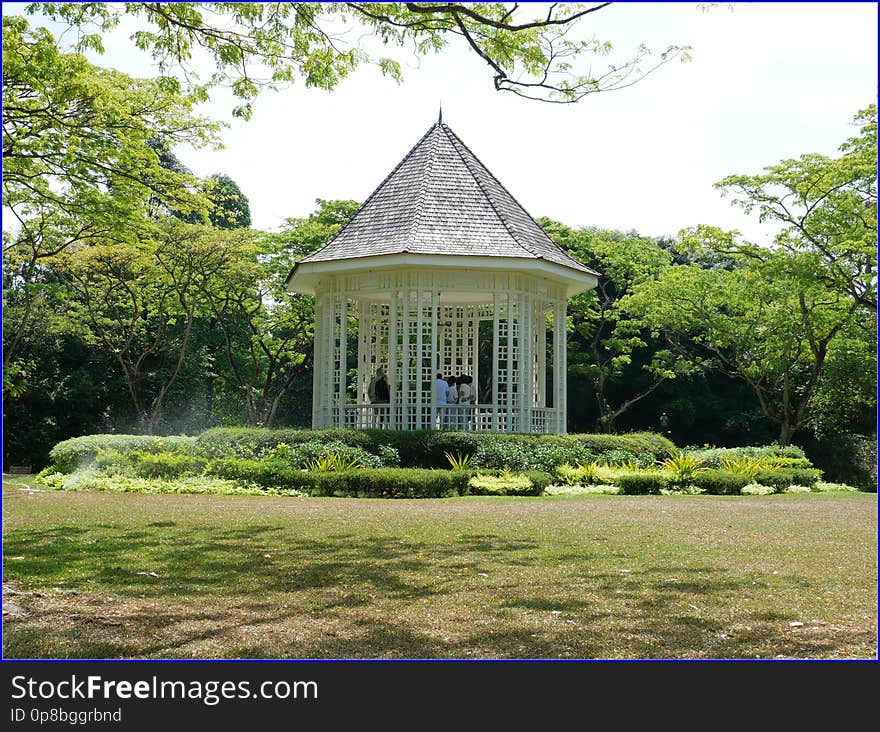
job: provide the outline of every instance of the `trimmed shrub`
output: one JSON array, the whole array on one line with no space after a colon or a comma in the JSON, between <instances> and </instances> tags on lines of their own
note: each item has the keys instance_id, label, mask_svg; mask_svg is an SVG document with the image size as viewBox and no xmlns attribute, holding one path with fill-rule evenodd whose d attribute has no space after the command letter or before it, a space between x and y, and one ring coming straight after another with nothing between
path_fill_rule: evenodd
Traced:
<instances>
[{"instance_id":1,"label":"trimmed shrub","mask_svg":"<svg viewBox=\"0 0 880 732\"><path fill-rule=\"evenodd\" d=\"M632 495L655 494L659 494L662 489L667 489L670 484L669 477L661 473L644 471L644 472L623 473L617 476L614 483L619 486L621 494Z\"/></svg>"},{"instance_id":2,"label":"trimmed shrub","mask_svg":"<svg viewBox=\"0 0 880 732\"><path fill-rule=\"evenodd\" d=\"M783 468L778 470L766 471L761 471L755 475L753 482L772 487L779 493L785 492L787 488L793 485L799 485L811 487L815 486L822 477L822 471L817 469L793 469Z\"/></svg>"},{"instance_id":3,"label":"trimmed shrub","mask_svg":"<svg viewBox=\"0 0 880 732\"><path fill-rule=\"evenodd\" d=\"M476 495L532 495L533 487L531 480L525 475L521 473L512 473L507 475L478 474L470 478L468 484L470 493Z\"/></svg>"},{"instance_id":4,"label":"trimmed shrub","mask_svg":"<svg viewBox=\"0 0 880 732\"><path fill-rule=\"evenodd\" d=\"M439 498L467 494L470 473L450 471L394 468L363 469L337 472L315 472L305 471L277 462L227 458L210 461L207 470L208 475L245 483L253 483L264 487L304 491L313 496L336 496L390 498Z\"/></svg>"},{"instance_id":5,"label":"trimmed shrub","mask_svg":"<svg viewBox=\"0 0 880 732\"><path fill-rule=\"evenodd\" d=\"M57 444L50 452L50 458L56 470L63 473L70 473L95 461L99 451L123 453L134 450L152 453L169 452L187 452L191 450L197 438L184 436L163 436L108 434L94 434L68 439Z\"/></svg>"},{"instance_id":6,"label":"trimmed shrub","mask_svg":"<svg viewBox=\"0 0 880 732\"><path fill-rule=\"evenodd\" d=\"M347 463L355 462L362 468L373 468L384 467L382 459L359 446L352 446L338 440L328 442L311 441L291 445L284 443L280 443L273 448L268 449L260 458L285 463L293 467L302 468L313 462L332 455L337 456L337 460Z\"/></svg>"},{"instance_id":7,"label":"trimmed shrub","mask_svg":"<svg viewBox=\"0 0 880 732\"><path fill-rule=\"evenodd\" d=\"M445 453L472 455L480 466L493 469L507 467L513 470L540 469L549 473L563 463L587 462L608 454L646 466L665 456L674 446L667 438L649 433L636 433L628 435L534 435L422 430L410 431L367 429L363 430L341 429L311 430L247 428L213 428L195 438L195 450L208 457L225 457L258 458L282 443L291 446L312 442L322 443L339 442L381 457L383 449L396 449L400 466L447 468Z\"/></svg>"},{"instance_id":8,"label":"trimmed shrub","mask_svg":"<svg viewBox=\"0 0 880 732\"><path fill-rule=\"evenodd\" d=\"M248 483L252 483L268 488L281 487L299 489L308 488L311 484L310 478L305 477L311 474L283 462L275 460L254 460L238 458L219 458L209 462L205 471L205 475Z\"/></svg>"},{"instance_id":9,"label":"trimmed shrub","mask_svg":"<svg viewBox=\"0 0 880 732\"><path fill-rule=\"evenodd\" d=\"M529 495L542 495L543 493L552 482L552 476L548 473L544 471L528 471L524 474L531 480L534 492Z\"/></svg>"},{"instance_id":10,"label":"trimmed shrub","mask_svg":"<svg viewBox=\"0 0 880 732\"><path fill-rule=\"evenodd\" d=\"M509 471L504 471L496 474L478 474L471 477L468 484L471 494L478 495L533 496L541 495L551 483L551 476L543 471L529 471L522 473L513 473Z\"/></svg>"},{"instance_id":11,"label":"trimmed shrub","mask_svg":"<svg viewBox=\"0 0 880 732\"><path fill-rule=\"evenodd\" d=\"M392 469L368 469L337 473L303 473L312 484L307 490L312 496L340 496L378 498L440 498L467 495L469 491L468 482L471 475L467 472L397 468Z\"/></svg>"},{"instance_id":12,"label":"trimmed shrub","mask_svg":"<svg viewBox=\"0 0 880 732\"><path fill-rule=\"evenodd\" d=\"M479 447L474 457L475 464L480 467L490 469L502 469L507 468L514 471L539 470L546 472L554 472L560 465L591 461L592 455L584 446L573 441L567 443L534 440L530 442L527 438L523 440L510 439L494 441L485 440Z\"/></svg>"},{"instance_id":13,"label":"trimmed shrub","mask_svg":"<svg viewBox=\"0 0 880 732\"><path fill-rule=\"evenodd\" d=\"M678 452L678 448L673 441L661 434L652 432L635 432L624 436L629 439L645 447L645 451L651 451L657 460Z\"/></svg>"},{"instance_id":14,"label":"trimmed shrub","mask_svg":"<svg viewBox=\"0 0 880 732\"><path fill-rule=\"evenodd\" d=\"M856 487L841 483L827 482L820 481L813 488L818 492L853 492L858 490Z\"/></svg>"},{"instance_id":15,"label":"trimmed shrub","mask_svg":"<svg viewBox=\"0 0 880 732\"><path fill-rule=\"evenodd\" d=\"M806 457L801 458L791 457L777 457L772 458L782 469L813 469L814 467L813 463Z\"/></svg>"},{"instance_id":16,"label":"trimmed shrub","mask_svg":"<svg viewBox=\"0 0 880 732\"><path fill-rule=\"evenodd\" d=\"M620 493L620 489L617 485L603 484L595 484L583 486L550 486L545 490L545 494L553 496L560 495L596 495L600 494L609 495L615 495Z\"/></svg>"},{"instance_id":17,"label":"trimmed shrub","mask_svg":"<svg viewBox=\"0 0 880 732\"><path fill-rule=\"evenodd\" d=\"M788 446L768 445L766 446L748 446L729 448L710 448L688 447L683 450L702 460L706 468L721 468L721 459L738 457L782 459L789 460L805 460L805 454L799 446ZM812 463L803 465L792 465L792 467L812 467Z\"/></svg>"},{"instance_id":18,"label":"trimmed shrub","mask_svg":"<svg viewBox=\"0 0 880 732\"><path fill-rule=\"evenodd\" d=\"M328 429L324 430L250 428L212 428L198 435L194 440L194 447L201 454L208 457L224 457L259 458L272 449L282 444L290 446L311 443L327 444L333 442L338 442L351 447L359 447L368 452L374 446L370 434L373 430Z\"/></svg>"},{"instance_id":19,"label":"trimmed shrub","mask_svg":"<svg viewBox=\"0 0 880 732\"><path fill-rule=\"evenodd\" d=\"M692 479L691 483L705 492L714 495L738 495L744 487L752 482L748 476L723 470L709 469L697 473Z\"/></svg>"},{"instance_id":20,"label":"trimmed shrub","mask_svg":"<svg viewBox=\"0 0 880 732\"><path fill-rule=\"evenodd\" d=\"M96 455L94 462L96 466L108 472L146 478L173 478L186 475L197 475L203 472L207 463L206 458L175 452L163 452L153 453L140 450L132 450L121 453L101 451Z\"/></svg>"}]
</instances>

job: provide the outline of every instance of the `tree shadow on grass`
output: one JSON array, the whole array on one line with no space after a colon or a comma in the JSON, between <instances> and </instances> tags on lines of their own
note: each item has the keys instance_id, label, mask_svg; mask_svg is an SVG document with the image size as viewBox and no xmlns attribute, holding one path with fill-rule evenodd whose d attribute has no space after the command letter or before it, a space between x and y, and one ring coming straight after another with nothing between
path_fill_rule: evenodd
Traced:
<instances>
[{"instance_id":1,"label":"tree shadow on grass","mask_svg":"<svg viewBox=\"0 0 880 732\"><path fill-rule=\"evenodd\" d=\"M3 646L7 657L113 658L117 657L458 658L720 658L780 655L795 657L831 657L877 647L875 629L790 631L784 615L766 606L737 619L742 629L731 630L731 620L716 609L726 600L761 588L731 568L657 564L616 573L586 545L582 553L535 540L480 533L429 540L397 535L368 536L341 534L316 538L297 535L279 525L197 529L168 522L153 522L146 531L105 527L100 530L66 526L12 531L5 536L5 555L24 557L6 564L6 578L35 588L70 587L82 595L47 594L24 618L6 623ZM698 601L702 612L683 609Z\"/></svg>"}]
</instances>

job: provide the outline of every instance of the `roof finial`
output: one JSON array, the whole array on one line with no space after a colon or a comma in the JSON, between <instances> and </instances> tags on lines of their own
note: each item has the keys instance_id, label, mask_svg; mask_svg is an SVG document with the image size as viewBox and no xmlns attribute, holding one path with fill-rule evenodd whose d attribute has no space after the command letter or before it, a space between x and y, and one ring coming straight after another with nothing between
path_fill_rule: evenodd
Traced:
<instances>
[{"instance_id":1,"label":"roof finial","mask_svg":"<svg viewBox=\"0 0 880 732\"><path fill-rule=\"evenodd\" d=\"M438 124L442 124L443 123L442 116L442 101L440 102L439 111Z\"/></svg>"}]
</instances>

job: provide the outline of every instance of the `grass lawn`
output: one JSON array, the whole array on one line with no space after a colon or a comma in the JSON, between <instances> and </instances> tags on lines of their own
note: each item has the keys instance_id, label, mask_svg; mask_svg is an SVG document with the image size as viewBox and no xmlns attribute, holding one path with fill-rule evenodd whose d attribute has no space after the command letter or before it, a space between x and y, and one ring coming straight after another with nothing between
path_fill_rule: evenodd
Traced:
<instances>
[{"instance_id":1,"label":"grass lawn","mask_svg":"<svg viewBox=\"0 0 880 732\"><path fill-rule=\"evenodd\" d=\"M15 476L3 485L5 596L25 613L4 619L4 657L147 657L764 658L875 658L877 653L877 496L865 494L816 494L757 497L616 496L418 500L317 499L92 493L29 492Z\"/></svg>"}]
</instances>

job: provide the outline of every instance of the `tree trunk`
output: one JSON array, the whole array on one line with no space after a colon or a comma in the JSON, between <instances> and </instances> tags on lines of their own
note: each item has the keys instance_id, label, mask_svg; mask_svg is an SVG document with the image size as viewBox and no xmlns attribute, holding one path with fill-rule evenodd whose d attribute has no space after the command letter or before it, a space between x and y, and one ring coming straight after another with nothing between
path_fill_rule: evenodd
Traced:
<instances>
[{"instance_id":1,"label":"tree trunk","mask_svg":"<svg viewBox=\"0 0 880 732\"><path fill-rule=\"evenodd\" d=\"M602 433L609 434L616 434L616 414L612 413L600 415L597 421L597 430Z\"/></svg>"},{"instance_id":2,"label":"tree trunk","mask_svg":"<svg viewBox=\"0 0 880 732\"><path fill-rule=\"evenodd\" d=\"M780 446L786 446L790 445L793 436L797 430L797 427L784 422L781 425L779 440L778 439Z\"/></svg>"}]
</instances>

